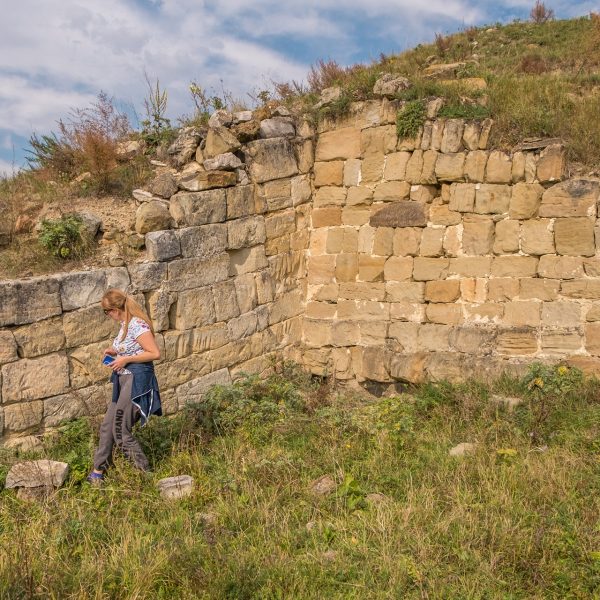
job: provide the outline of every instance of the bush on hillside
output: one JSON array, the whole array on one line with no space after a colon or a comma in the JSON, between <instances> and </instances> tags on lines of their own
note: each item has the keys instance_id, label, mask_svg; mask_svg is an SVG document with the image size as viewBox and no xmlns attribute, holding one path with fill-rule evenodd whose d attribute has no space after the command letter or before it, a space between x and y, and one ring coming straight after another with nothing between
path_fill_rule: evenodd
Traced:
<instances>
[{"instance_id":1,"label":"bush on hillside","mask_svg":"<svg viewBox=\"0 0 600 600\"><path fill-rule=\"evenodd\" d=\"M89 238L85 231L82 219L76 215L63 215L60 219L54 220L43 220L41 224L41 229L39 235L39 243L53 256L63 259L79 258L83 255L90 244Z\"/></svg>"}]
</instances>

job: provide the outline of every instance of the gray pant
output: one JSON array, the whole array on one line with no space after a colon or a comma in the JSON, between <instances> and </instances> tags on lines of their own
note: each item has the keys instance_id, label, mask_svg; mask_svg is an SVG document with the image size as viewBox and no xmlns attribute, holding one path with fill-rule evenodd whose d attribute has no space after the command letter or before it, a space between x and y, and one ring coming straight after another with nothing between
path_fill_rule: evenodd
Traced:
<instances>
[{"instance_id":1,"label":"gray pant","mask_svg":"<svg viewBox=\"0 0 600 600\"><path fill-rule=\"evenodd\" d=\"M94 470L104 470L110 465L114 444L118 447L131 462L139 469L145 471L149 471L149 463L139 443L132 435L132 428L139 418L139 411L131 401L131 397L133 378L132 374L119 375L120 394L116 403L111 402L100 428L99 437L99 444L94 456Z\"/></svg>"}]
</instances>

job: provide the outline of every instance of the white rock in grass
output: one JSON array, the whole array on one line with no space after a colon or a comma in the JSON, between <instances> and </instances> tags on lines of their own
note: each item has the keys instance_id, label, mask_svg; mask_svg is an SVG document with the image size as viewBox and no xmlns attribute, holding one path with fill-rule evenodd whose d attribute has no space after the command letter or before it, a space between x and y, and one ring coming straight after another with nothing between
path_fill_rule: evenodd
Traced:
<instances>
[{"instance_id":1,"label":"white rock in grass","mask_svg":"<svg viewBox=\"0 0 600 600\"><path fill-rule=\"evenodd\" d=\"M523 400L518 397L511 397L499 395L496 394L491 396L490 400L499 406L505 407L511 413L518 405L522 404Z\"/></svg>"},{"instance_id":2,"label":"white rock in grass","mask_svg":"<svg viewBox=\"0 0 600 600\"><path fill-rule=\"evenodd\" d=\"M171 477L162 479L157 482L157 486L162 497L168 499L178 499L187 497L191 495L193 490L193 478L188 475L181 475L179 476Z\"/></svg>"},{"instance_id":3,"label":"white rock in grass","mask_svg":"<svg viewBox=\"0 0 600 600\"><path fill-rule=\"evenodd\" d=\"M25 487L29 488L46 487L53 487L57 488L61 486L67 478L69 471L69 467L67 463L43 459L42 460L30 461L18 463L12 466L7 476L5 486L7 488L18 488Z\"/></svg>"},{"instance_id":4,"label":"white rock in grass","mask_svg":"<svg viewBox=\"0 0 600 600\"><path fill-rule=\"evenodd\" d=\"M331 476L327 475L324 475L312 482L311 487L312 492L318 495L323 496L327 495L331 493L335 490L337 486L335 482Z\"/></svg>"},{"instance_id":5,"label":"white rock in grass","mask_svg":"<svg viewBox=\"0 0 600 600\"><path fill-rule=\"evenodd\" d=\"M9 440L4 445L5 448L16 450L23 452L39 451L44 447L40 439L34 436L23 436L25 437L20 437Z\"/></svg>"},{"instance_id":6,"label":"white rock in grass","mask_svg":"<svg viewBox=\"0 0 600 600\"><path fill-rule=\"evenodd\" d=\"M458 456L458 457L473 453L477 445L473 443L464 442L457 445L449 450L449 455L452 456Z\"/></svg>"}]
</instances>

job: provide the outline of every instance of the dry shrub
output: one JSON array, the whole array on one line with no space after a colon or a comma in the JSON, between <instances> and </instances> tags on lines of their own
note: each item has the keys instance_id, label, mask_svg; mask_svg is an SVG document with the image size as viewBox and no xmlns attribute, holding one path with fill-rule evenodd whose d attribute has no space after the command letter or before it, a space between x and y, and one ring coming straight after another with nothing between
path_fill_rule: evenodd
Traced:
<instances>
[{"instance_id":1,"label":"dry shrub","mask_svg":"<svg viewBox=\"0 0 600 600\"><path fill-rule=\"evenodd\" d=\"M520 69L523 73L539 75L548 71L547 62L539 55L535 54L523 55L520 65Z\"/></svg>"},{"instance_id":2,"label":"dry shrub","mask_svg":"<svg viewBox=\"0 0 600 600\"><path fill-rule=\"evenodd\" d=\"M554 18L554 13L553 9L547 8L544 3L539 0L536 0L536 2L530 13L530 17L533 22L537 24L542 24L548 22Z\"/></svg>"},{"instance_id":3,"label":"dry shrub","mask_svg":"<svg viewBox=\"0 0 600 600\"><path fill-rule=\"evenodd\" d=\"M324 61L323 59L319 59L316 64L311 66L310 71L307 76L307 81L311 92L319 93L324 89L340 83L345 79L347 72L345 68L340 66L335 60Z\"/></svg>"},{"instance_id":4,"label":"dry shrub","mask_svg":"<svg viewBox=\"0 0 600 600\"><path fill-rule=\"evenodd\" d=\"M443 55L449 51L452 45L452 40L450 36L445 36L439 33L435 33L435 44L439 55Z\"/></svg>"},{"instance_id":5,"label":"dry shrub","mask_svg":"<svg viewBox=\"0 0 600 600\"><path fill-rule=\"evenodd\" d=\"M471 42L475 41L477 36L478 31L478 27L471 26L465 29L465 35L468 41Z\"/></svg>"}]
</instances>

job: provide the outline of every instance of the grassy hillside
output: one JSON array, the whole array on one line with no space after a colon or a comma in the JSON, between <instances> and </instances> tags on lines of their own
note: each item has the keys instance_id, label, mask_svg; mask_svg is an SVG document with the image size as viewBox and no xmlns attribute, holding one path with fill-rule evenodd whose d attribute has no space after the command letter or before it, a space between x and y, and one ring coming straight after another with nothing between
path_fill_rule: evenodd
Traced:
<instances>
[{"instance_id":1,"label":"grassy hillside","mask_svg":"<svg viewBox=\"0 0 600 600\"><path fill-rule=\"evenodd\" d=\"M193 407L174 419L155 419L141 434L156 473L145 480L120 460L101 490L81 483L90 465L93 436L87 420L72 422L46 444L45 455L71 463L72 475L66 487L41 506L16 500L12 492L0 493L0 598L120 598L292 599L349 598L587 599L600 597L599 405L597 380L583 381L577 370L535 368L524 381L504 379L489 387L474 383L454 387L446 384L428 385L394 397L369 399L312 383L290 368L264 381L249 377L232 387L215 389L205 408ZM164 501L153 486L157 478L184 473L192 474L197 484L192 496L182 501ZM523 399L512 412L492 400L493 392ZM336 483L330 494L317 495L311 487L324 474ZM461 457L449 456L449 449L461 442L477 443L473 453ZM3 474L15 458L5 455Z\"/></svg>"}]
</instances>

